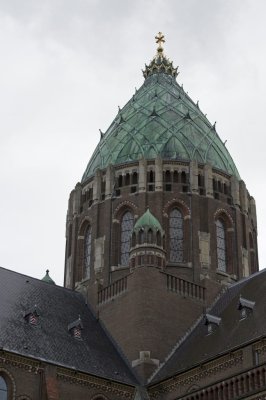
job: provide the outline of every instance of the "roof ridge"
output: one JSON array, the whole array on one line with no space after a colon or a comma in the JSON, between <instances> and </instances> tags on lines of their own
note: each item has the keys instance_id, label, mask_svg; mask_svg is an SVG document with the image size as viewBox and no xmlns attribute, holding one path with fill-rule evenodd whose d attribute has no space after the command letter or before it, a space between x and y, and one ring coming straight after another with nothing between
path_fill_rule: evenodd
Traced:
<instances>
[{"instance_id":1,"label":"roof ridge","mask_svg":"<svg viewBox=\"0 0 266 400\"><path fill-rule=\"evenodd\" d=\"M36 281L42 284L48 285L46 284L49 284L41 279L24 274L11 269L0 266L0 270L1 269L14 274L19 275L22 277L28 278L28 279ZM75 293L80 296L82 295L78 292L73 290L74 289L67 288L63 286L59 285L55 283L56 284L52 286L55 287L56 287L62 290L70 292Z\"/></svg>"},{"instance_id":2,"label":"roof ridge","mask_svg":"<svg viewBox=\"0 0 266 400\"><path fill-rule=\"evenodd\" d=\"M232 283L228 288L228 290L230 290L237 286L237 285L245 283L257 276L263 273L266 273L266 268L264 268L260 270L254 273L253 273L247 277L245 277L241 279L236 282Z\"/></svg>"}]
</instances>

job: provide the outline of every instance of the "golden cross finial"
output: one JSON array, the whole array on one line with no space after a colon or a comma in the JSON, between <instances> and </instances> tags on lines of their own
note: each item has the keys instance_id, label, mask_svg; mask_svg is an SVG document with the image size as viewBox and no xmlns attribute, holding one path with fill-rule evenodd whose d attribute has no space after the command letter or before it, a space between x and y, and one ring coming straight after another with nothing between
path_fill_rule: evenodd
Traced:
<instances>
[{"instance_id":1,"label":"golden cross finial","mask_svg":"<svg viewBox=\"0 0 266 400\"><path fill-rule=\"evenodd\" d=\"M164 34L163 36L162 32L159 32L155 38L156 39L156 43L160 46L158 46L157 51L159 54L162 53L163 53L163 49L162 44L165 43Z\"/></svg>"}]
</instances>

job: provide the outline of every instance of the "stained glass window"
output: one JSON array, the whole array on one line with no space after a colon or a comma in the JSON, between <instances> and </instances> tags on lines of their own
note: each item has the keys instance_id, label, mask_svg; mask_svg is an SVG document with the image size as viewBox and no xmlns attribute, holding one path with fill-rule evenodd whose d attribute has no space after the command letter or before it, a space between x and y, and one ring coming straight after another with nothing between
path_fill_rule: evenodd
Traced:
<instances>
[{"instance_id":1,"label":"stained glass window","mask_svg":"<svg viewBox=\"0 0 266 400\"><path fill-rule=\"evenodd\" d=\"M1 375L0 378L0 400L7 400L7 386L5 381L3 377Z\"/></svg>"},{"instance_id":2,"label":"stained glass window","mask_svg":"<svg viewBox=\"0 0 266 400\"><path fill-rule=\"evenodd\" d=\"M85 278L90 278L91 260L91 226L89 226L86 231L85 235L84 244L84 266Z\"/></svg>"},{"instance_id":3,"label":"stained glass window","mask_svg":"<svg viewBox=\"0 0 266 400\"><path fill-rule=\"evenodd\" d=\"M218 270L226 272L226 249L225 230L224 224L219 218L216 222L216 228L217 248L217 258L218 264L217 266Z\"/></svg>"},{"instance_id":4,"label":"stained glass window","mask_svg":"<svg viewBox=\"0 0 266 400\"><path fill-rule=\"evenodd\" d=\"M170 262L182 262L183 260L183 218L182 214L179 210L175 208L170 212L169 227L170 250Z\"/></svg>"},{"instance_id":5,"label":"stained glass window","mask_svg":"<svg viewBox=\"0 0 266 400\"><path fill-rule=\"evenodd\" d=\"M133 229L134 223L134 218L131 212L129 211L128 211L123 215L121 223L121 259L120 263L124 266L128 266L129 262L130 241Z\"/></svg>"}]
</instances>

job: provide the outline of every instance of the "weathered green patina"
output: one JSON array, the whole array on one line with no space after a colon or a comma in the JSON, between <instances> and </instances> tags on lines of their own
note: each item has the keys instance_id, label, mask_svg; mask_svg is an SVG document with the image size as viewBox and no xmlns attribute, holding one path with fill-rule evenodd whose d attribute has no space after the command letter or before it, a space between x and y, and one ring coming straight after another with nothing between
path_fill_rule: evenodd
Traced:
<instances>
[{"instance_id":1,"label":"weathered green patina","mask_svg":"<svg viewBox=\"0 0 266 400\"><path fill-rule=\"evenodd\" d=\"M137 221L134 227L134 230L138 230L142 228L151 228L163 232L163 230L160 223L154 216L150 211L148 208L147 210Z\"/></svg>"},{"instance_id":2,"label":"weathered green patina","mask_svg":"<svg viewBox=\"0 0 266 400\"><path fill-rule=\"evenodd\" d=\"M172 64L162 53L158 53L143 72L145 79L144 83L125 106L120 110L112 123L102 137L91 158L81 181L83 181L92 176L97 168L104 169L110 164L114 165L136 161L142 158L150 160L158 156L165 160L180 160L188 161L195 160L203 164L208 164L217 169L241 179L231 156L216 131L215 125L211 124L199 108L185 92L183 88L176 82L177 70Z\"/></svg>"},{"instance_id":3,"label":"weathered green patina","mask_svg":"<svg viewBox=\"0 0 266 400\"><path fill-rule=\"evenodd\" d=\"M42 279L42 281L47 282L45 283L55 284L55 283L52 278L51 278L49 274L49 270L46 270L46 274Z\"/></svg>"}]
</instances>

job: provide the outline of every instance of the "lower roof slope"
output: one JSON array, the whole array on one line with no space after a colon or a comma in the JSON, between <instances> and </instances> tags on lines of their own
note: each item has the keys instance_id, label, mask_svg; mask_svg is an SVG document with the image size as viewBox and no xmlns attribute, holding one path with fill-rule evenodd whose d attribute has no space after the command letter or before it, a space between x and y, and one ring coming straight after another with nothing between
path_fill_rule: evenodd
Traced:
<instances>
[{"instance_id":1,"label":"lower roof slope","mask_svg":"<svg viewBox=\"0 0 266 400\"><path fill-rule=\"evenodd\" d=\"M132 385L136 385L136 379L123 357L107 335L88 307L79 293L26 276L0 267L0 347L7 351L14 352L19 354L81 371L108 379ZM69 325L80 317L83 325L82 340L75 339L68 329ZM35 326L29 324L24 317L27 312L36 308L38 310L39 318L39 323Z\"/></svg>"},{"instance_id":2,"label":"lower roof slope","mask_svg":"<svg viewBox=\"0 0 266 400\"><path fill-rule=\"evenodd\" d=\"M181 345L176 350L173 354L162 366L154 376L153 383L166 379L227 352L266 335L266 322L265 315L266 293L266 268L234 284L230 287L225 292L207 313L222 319L218 328L208 335L205 316L200 321ZM240 312L238 308L240 296L243 298L255 303L253 310L245 319L241 319Z\"/></svg>"}]
</instances>

